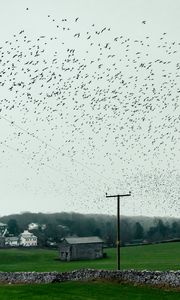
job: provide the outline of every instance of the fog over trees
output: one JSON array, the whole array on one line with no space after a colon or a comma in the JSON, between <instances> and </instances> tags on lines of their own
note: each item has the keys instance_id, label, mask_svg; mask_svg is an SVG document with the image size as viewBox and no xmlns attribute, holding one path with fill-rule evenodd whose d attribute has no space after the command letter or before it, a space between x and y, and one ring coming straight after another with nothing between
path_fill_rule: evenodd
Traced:
<instances>
[{"instance_id":1,"label":"fog over trees","mask_svg":"<svg viewBox=\"0 0 180 300\"><path fill-rule=\"evenodd\" d=\"M53 243L58 244L64 236L98 236L102 238L108 246L116 246L116 217L112 215L94 214L67 213L65 212L49 214L41 213L36 213L24 212L26 213L5 216L0 218L0 222L6 223L8 226L8 234L15 236L27 228L30 223L34 223L38 224L36 229L31 230L38 238L38 242L39 246L47 246ZM121 240L121 245L132 243L141 243L142 241L151 242L155 242L176 239L180 238L180 220L173 218L154 218L142 216L136 217L130 217L122 216L120 224Z\"/></svg>"}]
</instances>

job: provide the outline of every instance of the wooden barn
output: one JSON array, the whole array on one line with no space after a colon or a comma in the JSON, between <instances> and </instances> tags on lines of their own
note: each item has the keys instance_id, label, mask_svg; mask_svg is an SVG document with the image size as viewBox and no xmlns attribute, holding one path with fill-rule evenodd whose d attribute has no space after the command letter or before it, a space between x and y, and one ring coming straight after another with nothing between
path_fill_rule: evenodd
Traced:
<instances>
[{"instance_id":1,"label":"wooden barn","mask_svg":"<svg viewBox=\"0 0 180 300\"><path fill-rule=\"evenodd\" d=\"M88 259L95 259L102 258L103 256L103 242L100 238L96 236L91 236L93 237L72 237L64 238L60 245L60 259L63 261L81 260Z\"/></svg>"}]
</instances>

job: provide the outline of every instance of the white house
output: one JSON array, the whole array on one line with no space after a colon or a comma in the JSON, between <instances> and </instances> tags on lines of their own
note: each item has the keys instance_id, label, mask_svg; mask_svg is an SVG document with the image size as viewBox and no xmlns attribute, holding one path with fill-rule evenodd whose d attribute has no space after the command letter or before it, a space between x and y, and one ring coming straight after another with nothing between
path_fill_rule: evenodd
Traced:
<instances>
[{"instance_id":1,"label":"white house","mask_svg":"<svg viewBox=\"0 0 180 300\"><path fill-rule=\"evenodd\" d=\"M29 232L28 230L24 230L24 232L19 235L19 245L22 246L26 247L37 246L37 238L34 234Z\"/></svg>"},{"instance_id":2,"label":"white house","mask_svg":"<svg viewBox=\"0 0 180 300\"><path fill-rule=\"evenodd\" d=\"M16 237L12 236L14 237L6 237L5 240L5 246L8 246L15 247L19 246L19 239L20 238Z\"/></svg>"},{"instance_id":3,"label":"white house","mask_svg":"<svg viewBox=\"0 0 180 300\"><path fill-rule=\"evenodd\" d=\"M37 223L30 223L28 226L28 230L37 230L39 228L39 224Z\"/></svg>"},{"instance_id":4,"label":"white house","mask_svg":"<svg viewBox=\"0 0 180 300\"><path fill-rule=\"evenodd\" d=\"M28 229L29 231L34 230L39 230L37 229L45 230L46 228L46 224L31 223L28 225Z\"/></svg>"}]
</instances>

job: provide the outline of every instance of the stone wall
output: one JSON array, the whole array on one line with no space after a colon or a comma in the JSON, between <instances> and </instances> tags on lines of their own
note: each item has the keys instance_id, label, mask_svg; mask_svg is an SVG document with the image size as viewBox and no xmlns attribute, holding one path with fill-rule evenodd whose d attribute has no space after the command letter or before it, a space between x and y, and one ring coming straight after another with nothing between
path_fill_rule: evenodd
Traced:
<instances>
[{"instance_id":1,"label":"stone wall","mask_svg":"<svg viewBox=\"0 0 180 300\"><path fill-rule=\"evenodd\" d=\"M119 271L97 270L89 269L84 269L80 270L76 270L71 272L61 272L63 273L57 272L0 272L0 283L13 283L11 284L20 283L48 283L70 281L97 280L97 279L110 280L116 280L120 282L128 282L138 284L147 284L157 286L166 286L180 288L180 271L137 271L135 270Z\"/></svg>"}]
</instances>

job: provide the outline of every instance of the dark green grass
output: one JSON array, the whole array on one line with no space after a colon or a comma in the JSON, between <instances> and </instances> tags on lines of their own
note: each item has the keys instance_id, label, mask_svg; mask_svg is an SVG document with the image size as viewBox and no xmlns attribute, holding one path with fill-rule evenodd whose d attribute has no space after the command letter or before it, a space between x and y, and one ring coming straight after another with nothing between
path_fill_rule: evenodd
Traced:
<instances>
[{"instance_id":1,"label":"dark green grass","mask_svg":"<svg viewBox=\"0 0 180 300\"><path fill-rule=\"evenodd\" d=\"M0 299L3 300L59 300L70 300L74 299L79 300L92 300L96 299L101 300L127 299L138 300L144 299L149 300L178 300L180 295L177 291L168 290L163 290L155 288L135 286L125 284L121 284L109 282L68 282L59 284L31 285L17 285L13 286L1 285L0 288Z\"/></svg>"},{"instance_id":2,"label":"dark green grass","mask_svg":"<svg viewBox=\"0 0 180 300\"><path fill-rule=\"evenodd\" d=\"M106 269L116 269L116 249L105 249L105 251L109 257L97 260L67 262L55 261L58 256L58 250L32 249L0 249L0 271L59 271L61 272L83 268ZM121 265L122 269L132 269L165 270L176 270L180 269L180 242L175 243L171 243L151 245L128 247L121 248Z\"/></svg>"}]
</instances>

